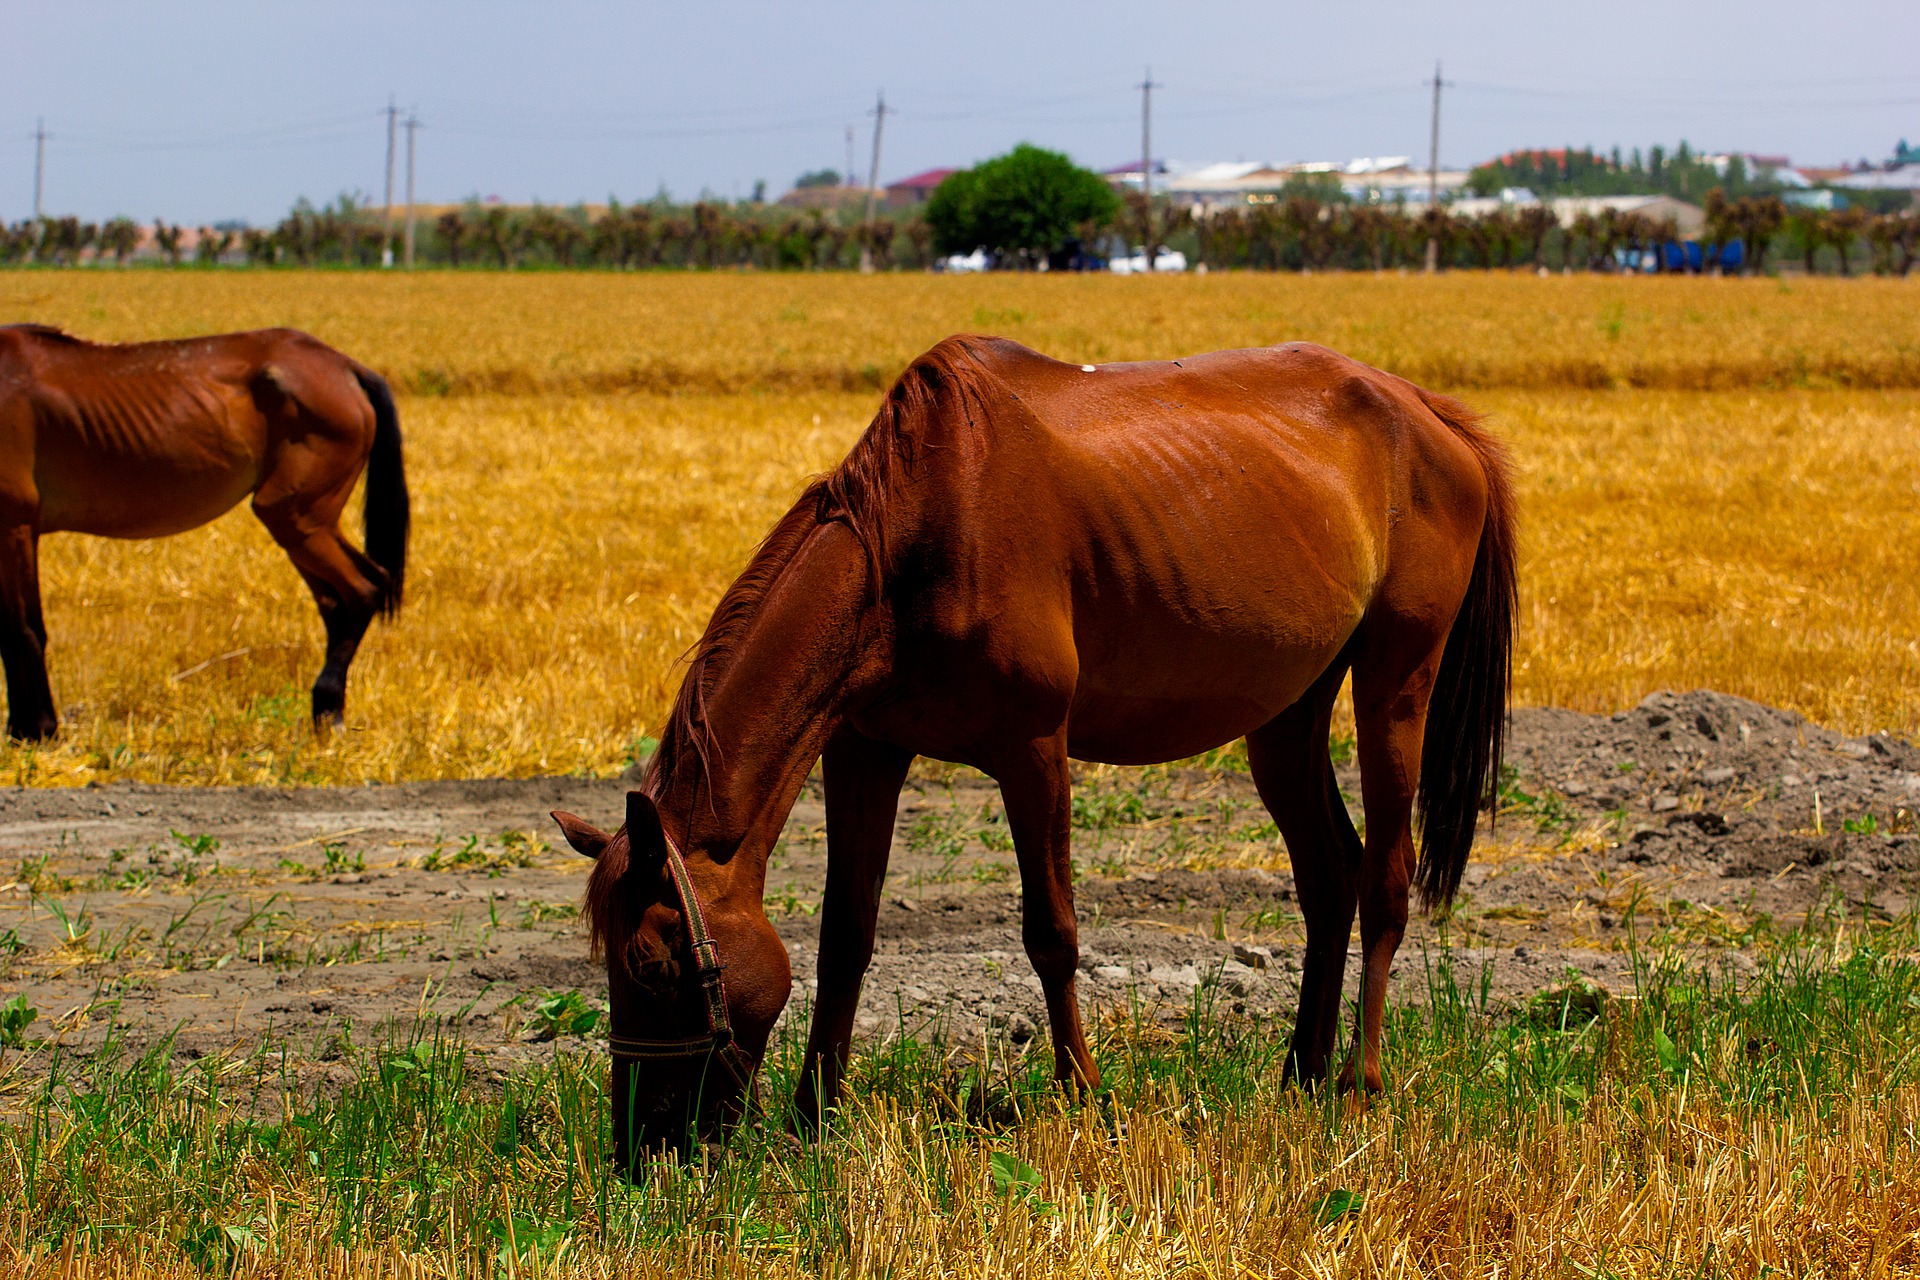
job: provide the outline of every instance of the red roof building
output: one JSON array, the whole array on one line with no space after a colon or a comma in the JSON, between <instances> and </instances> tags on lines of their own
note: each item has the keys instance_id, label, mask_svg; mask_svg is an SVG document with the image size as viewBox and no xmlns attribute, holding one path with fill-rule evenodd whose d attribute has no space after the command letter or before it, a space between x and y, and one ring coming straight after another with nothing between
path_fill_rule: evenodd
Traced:
<instances>
[{"instance_id":1,"label":"red roof building","mask_svg":"<svg viewBox=\"0 0 1920 1280\"><path fill-rule=\"evenodd\" d=\"M933 192L945 178L957 171L952 168L937 168L922 172L888 185L885 189L887 206L891 208L911 208L925 204Z\"/></svg>"}]
</instances>

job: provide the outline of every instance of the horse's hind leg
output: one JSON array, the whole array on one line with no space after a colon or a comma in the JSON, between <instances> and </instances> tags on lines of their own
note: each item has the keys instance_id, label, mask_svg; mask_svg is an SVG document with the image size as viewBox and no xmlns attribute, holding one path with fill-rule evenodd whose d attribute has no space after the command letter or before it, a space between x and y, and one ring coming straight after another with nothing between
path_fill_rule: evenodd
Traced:
<instances>
[{"instance_id":1,"label":"horse's hind leg","mask_svg":"<svg viewBox=\"0 0 1920 1280\"><path fill-rule=\"evenodd\" d=\"M1382 1090L1381 1055L1386 995L1393 960L1408 924L1410 889L1415 868L1412 810L1418 784L1428 708L1445 641L1410 620L1378 634L1388 637L1362 648L1354 662L1354 697L1366 832L1360 871L1359 908L1363 957L1361 1009L1354 1056L1342 1069L1342 1085L1360 1083L1369 1093Z\"/></svg>"},{"instance_id":2,"label":"horse's hind leg","mask_svg":"<svg viewBox=\"0 0 1920 1280\"><path fill-rule=\"evenodd\" d=\"M1337 1029L1348 947L1355 915L1362 847L1339 790L1328 750L1331 712L1347 668L1343 660L1330 668L1293 706L1247 738L1250 769L1260 795L1286 841L1307 934L1298 1015L1285 1066L1286 1077L1304 1083L1317 1083L1327 1075Z\"/></svg>"},{"instance_id":3,"label":"horse's hind leg","mask_svg":"<svg viewBox=\"0 0 1920 1280\"><path fill-rule=\"evenodd\" d=\"M829 865L820 921L817 969L818 989L804 1062L796 1093L796 1114L804 1125L817 1123L822 1112L835 1104L850 1046L861 985L872 956L880 896L888 864L900 790L913 755L844 728L829 743L823 758Z\"/></svg>"},{"instance_id":4,"label":"horse's hind leg","mask_svg":"<svg viewBox=\"0 0 1920 1280\"><path fill-rule=\"evenodd\" d=\"M58 721L45 664L46 633L42 614L37 561L38 533L31 522L8 521L0 525L0 659L4 660L8 697L8 736L25 741L47 740L56 734Z\"/></svg>"},{"instance_id":5,"label":"horse's hind leg","mask_svg":"<svg viewBox=\"0 0 1920 1280\"><path fill-rule=\"evenodd\" d=\"M323 521L315 518L319 513L295 501L264 502L256 495L254 511L291 560L311 590L328 636L325 662L312 690L312 715L317 727L343 721L348 670L367 629L379 609L383 572L347 541L337 526L337 507Z\"/></svg>"}]
</instances>

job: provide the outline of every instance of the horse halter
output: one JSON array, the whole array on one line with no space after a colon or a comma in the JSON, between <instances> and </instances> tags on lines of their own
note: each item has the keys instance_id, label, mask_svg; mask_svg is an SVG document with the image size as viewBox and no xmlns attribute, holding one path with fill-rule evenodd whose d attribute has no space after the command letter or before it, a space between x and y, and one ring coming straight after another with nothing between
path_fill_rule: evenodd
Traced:
<instances>
[{"instance_id":1,"label":"horse halter","mask_svg":"<svg viewBox=\"0 0 1920 1280\"><path fill-rule=\"evenodd\" d=\"M667 865L680 902L702 995L707 1035L665 1039L610 1036L612 1057L645 1062L714 1056L745 1093L752 1095L755 1069L735 1040L725 997L722 964L716 942L709 931L702 904L679 848L662 827L661 832L665 847Z\"/></svg>"}]
</instances>

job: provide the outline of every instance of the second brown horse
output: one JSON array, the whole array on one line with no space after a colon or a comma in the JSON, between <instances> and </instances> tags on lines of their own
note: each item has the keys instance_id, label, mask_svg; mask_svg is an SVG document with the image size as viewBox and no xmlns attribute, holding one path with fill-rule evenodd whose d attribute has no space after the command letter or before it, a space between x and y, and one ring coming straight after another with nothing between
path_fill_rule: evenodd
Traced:
<instances>
[{"instance_id":1,"label":"second brown horse","mask_svg":"<svg viewBox=\"0 0 1920 1280\"><path fill-rule=\"evenodd\" d=\"M312 716L321 725L343 717L348 668L372 618L395 611L402 597L409 519L400 430L390 389L379 375L302 332L277 329L185 340L121 345L95 344L37 324L0 327L0 652L7 678L9 735L27 741L53 736L58 722L45 664L47 637L39 598L38 543L44 533L70 531L120 538L151 538L182 532L212 521L251 493L254 512L294 563L318 605L327 636L326 660L312 691ZM342 535L338 521L364 468L367 476L363 553Z\"/></svg>"},{"instance_id":2,"label":"second brown horse","mask_svg":"<svg viewBox=\"0 0 1920 1280\"><path fill-rule=\"evenodd\" d=\"M837 1096L874 933L900 789L916 754L974 765L998 781L1022 876L1024 945L1042 983L1060 1078L1076 1086L1098 1079L1074 995L1077 952L1070 852L1070 759L1141 765L1185 758L1245 736L1253 779L1287 843L1307 931L1301 1000L1286 1069L1311 1082L1330 1070L1350 933L1357 908L1363 943L1361 1026L1343 1080L1376 1091L1387 980L1416 884L1428 902L1445 902L1457 887L1501 749L1515 593L1513 511L1501 452L1460 404L1307 344L1100 368L1059 363L1008 341L962 337L944 342L909 367L850 456L796 502L716 608L623 830L610 836L569 815L556 815L573 846L598 858L586 895L595 939L607 952L613 1032L615 1138L623 1161L737 1113L791 985L787 952L762 908L766 859L810 770L823 756L829 862L819 935L818 992L798 1102L805 1117ZM1351 671L1366 822L1364 842L1350 820L1329 759L1329 717Z\"/></svg>"}]
</instances>

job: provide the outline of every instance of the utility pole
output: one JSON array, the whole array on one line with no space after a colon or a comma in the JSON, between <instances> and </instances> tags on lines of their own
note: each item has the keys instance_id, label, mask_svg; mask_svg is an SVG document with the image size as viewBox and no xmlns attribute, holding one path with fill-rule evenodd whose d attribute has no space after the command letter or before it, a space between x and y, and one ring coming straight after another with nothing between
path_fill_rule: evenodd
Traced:
<instances>
[{"instance_id":1,"label":"utility pole","mask_svg":"<svg viewBox=\"0 0 1920 1280\"><path fill-rule=\"evenodd\" d=\"M36 149L33 210L36 222L43 216L43 185L45 144L48 136L44 127L44 117L37 118L35 135Z\"/></svg>"},{"instance_id":2,"label":"utility pole","mask_svg":"<svg viewBox=\"0 0 1920 1280\"><path fill-rule=\"evenodd\" d=\"M1142 154L1141 177L1142 181L1143 253L1146 271L1154 271L1155 246L1151 232L1152 209L1151 204L1151 92L1156 86L1151 77L1151 69L1148 65L1140 87L1142 94Z\"/></svg>"},{"instance_id":3,"label":"utility pole","mask_svg":"<svg viewBox=\"0 0 1920 1280\"><path fill-rule=\"evenodd\" d=\"M416 133L419 123L415 112L411 111L405 123L406 133L406 158L404 260L406 269L411 270L415 264L416 230L415 203L415 159Z\"/></svg>"},{"instance_id":4,"label":"utility pole","mask_svg":"<svg viewBox=\"0 0 1920 1280\"><path fill-rule=\"evenodd\" d=\"M385 177L385 194L381 262L382 268L392 268L394 261L392 246L393 232L393 206L397 119L397 108L391 94L387 110L387 143Z\"/></svg>"},{"instance_id":5,"label":"utility pole","mask_svg":"<svg viewBox=\"0 0 1920 1280\"><path fill-rule=\"evenodd\" d=\"M872 155L863 226L863 232L869 233L874 219L884 120L889 111L884 100L884 89L877 92L876 106L871 113L875 119ZM872 272L874 267L869 236L863 236L860 259L860 270L864 273Z\"/></svg>"},{"instance_id":6,"label":"utility pole","mask_svg":"<svg viewBox=\"0 0 1920 1280\"><path fill-rule=\"evenodd\" d=\"M850 187L855 184L856 178L854 170L855 162L855 130L853 124L848 124L845 129L845 139L846 161L843 179L843 185Z\"/></svg>"},{"instance_id":7,"label":"utility pole","mask_svg":"<svg viewBox=\"0 0 1920 1280\"><path fill-rule=\"evenodd\" d=\"M1437 191L1438 149L1440 133L1440 110L1442 85L1441 63L1437 59L1435 72L1432 82L1432 96L1429 175L1429 210L1437 210ZM1430 234L1426 246L1425 271L1430 274L1438 270L1439 245L1437 235Z\"/></svg>"}]
</instances>

